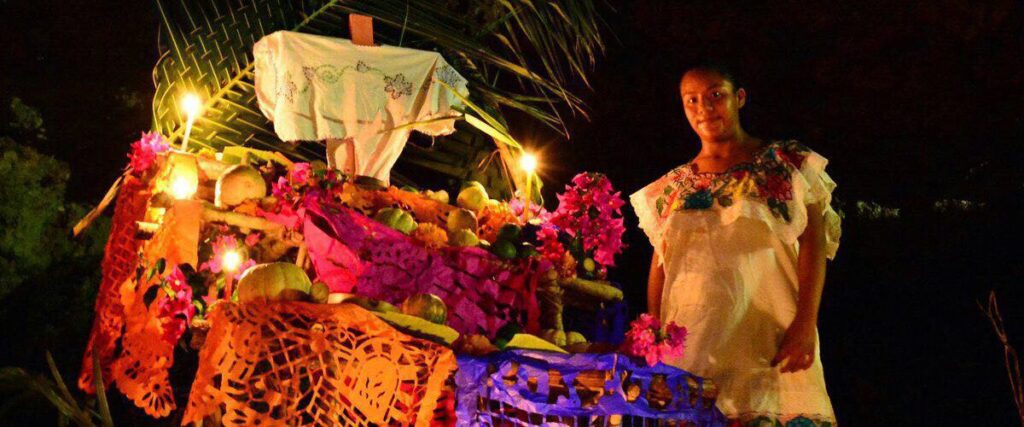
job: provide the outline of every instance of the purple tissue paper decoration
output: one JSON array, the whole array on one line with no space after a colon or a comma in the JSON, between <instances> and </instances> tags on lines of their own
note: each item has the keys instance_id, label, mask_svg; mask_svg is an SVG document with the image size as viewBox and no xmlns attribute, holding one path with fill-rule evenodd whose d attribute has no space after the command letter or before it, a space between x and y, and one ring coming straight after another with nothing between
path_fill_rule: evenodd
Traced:
<instances>
[{"instance_id":1,"label":"purple tissue paper decoration","mask_svg":"<svg viewBox=\"0 0 1024 427\"><path fill-rule=\"evenodd\" d=\"M726 427L726 418L715 406L713 398L705 397L703 379L680 369L662 364L649 367L641 361L635 362L622 354L565 354L525 350L510 350L483 357L459 356L455 379L457 399L456 412L459 426L498 425L560 425L577 426L602 425L612 416L622 416L621 425L645 425L652 420L672 420L688 426ZM583 371L606 371L606 380L599 395L576 385L575 379ZM652 382L658 382L672 392L669 400L648 399ZM563 387L553 391L549 385L550 371L558 371Z\"/></svg>"}]
</instances>

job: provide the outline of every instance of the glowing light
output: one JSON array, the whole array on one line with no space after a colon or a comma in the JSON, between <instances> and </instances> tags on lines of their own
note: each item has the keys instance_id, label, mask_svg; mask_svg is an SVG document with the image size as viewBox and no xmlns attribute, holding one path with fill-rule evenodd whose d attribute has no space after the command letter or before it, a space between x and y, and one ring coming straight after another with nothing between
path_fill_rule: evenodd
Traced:
<instances>
[{"instance_id":1,"label":"glowing light","mask_svg":"<svg viewBox=\"0 0 1024 427\"><path fill-rule=\"evenodd\" d=\"M202 106L202 102L199 96L194 93L189 92L184 95L181 100L181 107L183 111L185 111L191 122L198 114Z\"/></svg>"},{"instance_id":2,"label":"glowing light","mask_svg":"<svg viewBox=\"0 0 1024 427\"><path fill-rule=\"evenodd\" d=\"M172 195L175 199L182 200L190 198L197 191L196 185L187 178L182 176L177 176L172 181L170 190Z\"/></svg>"},{"instance_id":3,"label":"glowing light","mask_svg":"<svg viewBox=\"0 0 1024 427\"><path fill-rule=\"evenodd\" d=\"M202 107L202 101L199 96L194 93L188 92L182 98L180 104L182 110L186 112L187 118L185 133L182 141L181 148L183 151L187 149L190 136L193 124Z\"/></svg>"},{"instance_id":4,"label":"glowing light","mask_svg":"<svg viewBox=\"0 0 1024 427\"><path fill-rule=\"evenodd\" d=\"M528 152L524 152L520 157L520 167L528 174L534 173L538 166L538 160L536 156Z\"/></svg>"},{"instance_id":5,"label":"glowing light","mask_svg":"<svg viewBox=\"0 0 1024 427\"><path fill-rule=\"evenodd\" d=\"M184 153L175 152L171 152L168 157L166 166L161 178L157 185L157 192L164 191L177 200L184 200L189 199L198 191L198 167L196 159L192 156Z\"/></svg>"},{"instance_id":6,"label":"glowing light","mask_svg":"<svg viewBox=\"0 0 1024 427\"><path fill-rule=\"evenodd\" d=\"M228 250L223 256L221 264L222 268L227 271L232 272L236 271L242 263L242 257L240 253L236 250Z\"/></svg>"}]
</instances>

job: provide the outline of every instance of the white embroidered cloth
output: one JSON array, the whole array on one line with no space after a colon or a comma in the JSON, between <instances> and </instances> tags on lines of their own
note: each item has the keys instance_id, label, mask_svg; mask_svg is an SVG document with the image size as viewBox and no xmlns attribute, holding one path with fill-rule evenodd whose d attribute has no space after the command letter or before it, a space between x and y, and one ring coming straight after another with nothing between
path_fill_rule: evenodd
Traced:
<instances>
[{"instance_id":1,"label":"white embroidered cloth","mask_svg":"<svg viewBox=\"0 0 1024 427\"><path fill-rule=\"evenodd\" d=\"M467 97L466 81L436 52L389 46L362 46L353 44L350 40L284 31L279 31L266 36L254 45L256 93L261 110L274 124L275 132L283 141L323 141L327 144L329 164L348 173L373 177L387 182L393 165L397 160L412 130L435 136L454 133L454 121L462 115L455 109L462 104L460 98L445 87L442 82Z\"/></svg>"}]
</instances>

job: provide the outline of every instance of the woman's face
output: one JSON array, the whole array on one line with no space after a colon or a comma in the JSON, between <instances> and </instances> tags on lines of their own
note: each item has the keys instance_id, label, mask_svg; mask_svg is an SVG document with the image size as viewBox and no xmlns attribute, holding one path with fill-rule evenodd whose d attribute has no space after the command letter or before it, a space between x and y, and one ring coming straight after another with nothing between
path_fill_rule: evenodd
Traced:
<instances>
[{"instance_id":1,"label":"woman's face","mask_svg":"<svg viewBox=\"0 0 1024 427\"><path fill-rule=\"evenodd\" d=\"M689 123L693 129L703 141L716 141L728 139L734 136L739 129L739 110L745 104L746 94L744 90L734 88L733 84L714 71L695 69L687 72L681 81L680 88L685 113Z\"/></svg>"}]
</instances>

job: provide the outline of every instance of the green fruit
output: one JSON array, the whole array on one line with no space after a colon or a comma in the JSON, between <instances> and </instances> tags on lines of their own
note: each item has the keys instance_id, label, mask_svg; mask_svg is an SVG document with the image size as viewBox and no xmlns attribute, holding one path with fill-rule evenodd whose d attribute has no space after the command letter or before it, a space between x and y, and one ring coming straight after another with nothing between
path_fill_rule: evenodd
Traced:
<instances>
[{"instance_id":1,"label":"green fruit","mask_svg":"<svg viewBox=\"0 0 1024 427\"><path fill-rule=\"evenodd\" d=\"M350 297L344 300L345 303L351 303L359 306L367 310L375 312L382 312L386 313L391 312L398 313L399 309L388 302L376 300L364 297Z\"/></svg>"},{"instance_id":2,"label":"green fruit","mask_svg":"<svg viewBox=\"0 0 1024 427\"><path fill-rule=\"evenodd\" d=\"M587 339L579 332L575 331L571 331L566 334L566 345L569 346L583 343L587 343Z\"/></svg>"},{"instance_id":3,"label":"green fruit","mask_svg":"<svg viewBox=\"0 0 1024 427\"><path fill-rule=\"evenodd\" d=\"M386 208L379 211L374 217L375 220L383 224L404 234L408 234L417 228L417 224L410 213L397 208Z\"/></svg>"},{"instance_id":4,"label":"green fruit","mask_svg":"<svg viewBox=\"0 0 1024 427\"><path fill-rule=\"evenodd\" d=\"M506 224L501 227L497 235L497 240L505 240L514 242L518 240L521 234L522 228L515 224Z\"/></svg>"},{"instance_id":5,"label":"green fruit","mask_svg":"<svg viewBox=\"0 0 1024 427\"><path fill-rule=\"evenodd\" d=\"M472 231L463 229L464 230L458 230L449 234L449 245L457 247L470 247L478 245L480 241L478 237Z\"/></svg>"},{"instance_id":6,"label":"green fruit","mask_svg":"<svg viewBox=\"0 0 1024 427\"><path fill-rule=\"evenodd\" d=\"M258 199L267 196L267 187L262 175L259 171L249 165L237 165L229 168L221 174L216 183L215 190L215 206L220 207L233 207L249 199Z\"/></svg>"},{"instance_id":7,"label":"green fruit","mask_svg":"<svg viewBox=\"0 0 1024 427\"><path fill-rule=\"evenodd\" d=\"M418 294L408 297L401 305L401 313L414 316L439 324L444 324L447 317L447 308L443 301L437 296L429 294Z\"/></svg>"},{"instance_id":8,"label":"green fruit","mask_svg":"<svg viewBox=\"0 0 1024 427\"><path fill-rule=\"evenodd\" d=\"M238 282L238 298L240 302L245 302L259 300L268 300L272 301L285 300L297 300L304 299L309 293L312 285L309 278L303 270L293 263L275 262L276 263L261 264L251 267L244 272Z\"/></svg>"},{"instance_id":9,"label":"green fruit","mask_svg":"<svg viewBox=\"0 0 1024 427\"><path fill-rule=\"evenodd\" d=\"M477 229L478 225L476 216L473 212L466 209L457 209L449 212L446 223L447 229L450 234L460 230L468 230L475 233Z\"/></svg>"},{"instance_id":10,"label":"green fruit","mask_svg":"<svg viewBox=\"0 0 1024 427\"><path fill-rule=\"evenodd\" d=\"M432 191L428 190L424 192L425 196L430 199L438 202L444 204L448 204L450 200L449 194L446 190Z\"/></svg>"},{"instance_id":11,"label":"green fruit","mask_svg":"<svg viewBox=\"0 0 1024 427\"><path fill-rule=\"evenodd\" d=\"M508 260L515 258L517 254L516 246L511 242L505 240L501 240L493 244L492 248L492 252L500 258Z\"/></svg>"},{"instance_id":12,"label":"green fruit","mask_svg":"<svg viewBox=\"0 0 1024 427\"><path fill-rule=\"evenodd\" d=\"M566 351L546 340L536 336L524 333L517 334L507 343L506 348L515 348L533 350L548 351L562 353L567 353Z\"/></svg>"},{"instance_id":13,"label":"green fruit","mask_svg":"<svg viewBox=\"0 0 1024 427\"><path fill-rule=\"evenodd\" d=\"M542 331L540 337L545 340L560 347L564 347L566 345L567 341L566 333L561 330L551 329L547 329Z\"/></svg>"},{"instance_id":14,"label":"green fruit","mask_svg":"<svg viewBox=\"0 0 1024 427\"><path fill-rule=\"evenodd\" d=\"M420 190L416 188L408 185L403 185L405 186L400 187L401 190L413 193L418 193L419 191Z\"/></svg>"},{"instance_id":15,"label":"green fruit","mask_svg":"<svg viewBox=\"0 0 1024 427\"><path fill-rule=\"evenodd\" d=\"M470 185L463 189L459 194L457 198L457 203L460 207L474 211L478 211L482 209L489 199L486 189L481 185Z\"/></svg>"},{"instance_id":16,"label":"green fruit","mask_svg":"<svg viewBox=\"0 0 1024 427\"><path fill-rule=\"evenodd\" d=\"M534 245L528 243L524 243L519 250L518 255L519 257L526 258L532 257L538 255L538 251Z\"/></svg>"},{"instance_id":17,"label":"green fruit","mask_svg":"<svg viewBox=\"0 0 1024 427\"><path fill-rule=\"evenodd\" d=\"M319 303L326 303L329 297L330 291L329 287L325 283L321 282L316 282L311 286L310 293L310 298L312 302Z\"/></svg>"},{"instance_id":18,"label":"green fruit","mask_svg":"<svg viewBox=\"0 0 1024 427\"><path fill-rule=\"evenodd\" d=\"M585 271L592 273L596 270L596 265L595 261L591 258L587 257L589 258L584 259L583 263L583 267Z\"/></svg>"},{"instance_id":19,"label":"green fruit","mask_svg":"<svg viewBox=\"0 0 1024 427\"><path fill-rule=\"evenodd\" d=\"M446 345L451 346L453 342L459 338L460 334L453 329L445 325L434 323L422 318L397 312L385 312L383 313L376 313L378 317L398 329L408 334L416 337L428 339L432 341L444 343Z\"/></svg>"}]
</instances>

